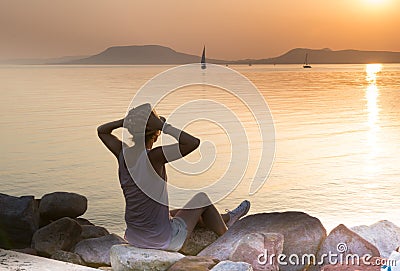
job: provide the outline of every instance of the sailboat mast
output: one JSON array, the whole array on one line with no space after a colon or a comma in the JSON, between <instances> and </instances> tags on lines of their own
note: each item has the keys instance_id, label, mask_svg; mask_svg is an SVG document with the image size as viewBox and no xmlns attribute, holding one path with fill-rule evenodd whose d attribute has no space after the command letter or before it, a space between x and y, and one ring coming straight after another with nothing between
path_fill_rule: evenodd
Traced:
<instances>
[{"instance_id":1,"label":"sailboat mast","mask_svg":"<svg viewBox=\"0 0 400 271\"><path fill-rule=\"evenodd\" d=\"M205 46L204 44L203 51L201 61L201 67L202 69L206 69L206 65L205 52Z\"/></svg>"}]
</instances>

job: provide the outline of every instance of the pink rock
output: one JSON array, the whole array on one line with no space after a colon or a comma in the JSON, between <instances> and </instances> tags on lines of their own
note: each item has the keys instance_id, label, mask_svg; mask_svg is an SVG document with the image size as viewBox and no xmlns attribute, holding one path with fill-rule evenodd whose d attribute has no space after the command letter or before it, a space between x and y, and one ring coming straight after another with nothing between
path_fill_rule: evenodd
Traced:
<instances>
[{"instance_id":1,"label":"pink rock","mask_svg":"<svg viewBox=\"0 0 400 271\"><path fill-rule=\"evenodd\" d=\"M370 264L371 265L366 265L361 261L359 265L354 265L348 264L350 265L343 264L327 265L322 268L321 271L380 271L380 265L376 265ZM379 258L374 258L369 262L371 263L375 263L375 260Z\"/></svg>"},{"instance_id":2,"label":"pink rock","mask_svg":"<svg viewBox=\"0 0 400 271\"><path fill-rule=\"evenodd\" d=\"M282 234L274 233L252 233L244 236L237 242L230 256L229 255L229 260L237 262L246 262L252 265L253 269L256 271L266 270L273 271L278 271L279 267L276 257L270 257L270 255L278 255L282 253L283 249L283 240L284 238Z\"/></svg>"}]
</instances>

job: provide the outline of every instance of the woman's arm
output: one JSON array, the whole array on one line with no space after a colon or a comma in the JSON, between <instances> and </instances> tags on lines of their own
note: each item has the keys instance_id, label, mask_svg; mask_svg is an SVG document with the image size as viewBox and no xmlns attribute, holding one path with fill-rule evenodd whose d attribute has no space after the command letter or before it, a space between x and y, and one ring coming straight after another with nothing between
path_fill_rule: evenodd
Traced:
<instances>
[{"instance_id":1,"label":"woman's arm","mask_svg":"<svg viewBox=\"0 0 400 271\"><path fill-rule=\"evenodd\" d=\"M176 144L168 145L160 147L154 148L149 154L149 159L153 162L151 163L158 162L165 163L174 161L183 157L187 155L193 151L198 147L200 143L199 139L189 134L184 131L174 127L155 117L150 117L148 125L154 129L157 129L175 138L179 142Z\"/></svg>"},{"instance_id":2,"label":"woman's arm","mask_svg":"<svg viewBox=\"0 0 400 271\"><path fill-rule=\"evenodd\" d=\"M97 128L98 135L101 140L112 153L118 158L119 153L122 149L122 143L116 136L112 135L112 131L123 126L124 119L120 119L120 120L113 121L102 125Z\"/></svg>"}]
</instances>

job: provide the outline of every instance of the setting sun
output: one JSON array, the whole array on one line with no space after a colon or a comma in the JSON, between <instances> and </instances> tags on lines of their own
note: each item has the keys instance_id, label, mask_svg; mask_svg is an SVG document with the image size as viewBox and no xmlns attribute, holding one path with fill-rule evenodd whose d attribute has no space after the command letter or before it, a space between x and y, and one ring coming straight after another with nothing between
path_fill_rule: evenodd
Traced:
<instances>
[{"instance_id":1,"label":"setting sun","mask_svg":"<svg viewBox=\"0 0 400 271\"><path fill-rule=\"evenodd\" d=\"M365 0L367 3L372 4L382 4L388 1L386 0Z\"/></svg>"}]
</instances>

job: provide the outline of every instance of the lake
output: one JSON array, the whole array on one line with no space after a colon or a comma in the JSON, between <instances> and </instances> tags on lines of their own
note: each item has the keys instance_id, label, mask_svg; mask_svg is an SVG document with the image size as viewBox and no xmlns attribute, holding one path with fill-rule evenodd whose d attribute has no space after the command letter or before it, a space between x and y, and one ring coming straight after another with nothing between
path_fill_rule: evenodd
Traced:
<instances>
[{"instance_id":1,"label":"lake","mask_svg":"<svg viewBox=\"0 0 400 271\"><path fill-rule=\"evenodd\" d=\"M199 99L215 100L232 109L244 122L248 130L250 159L243 180L234 191L216 205L222 211L235 206L247 197L252 203L251 213L296 210L318 217L328 230L341 223L350 226L373 223L386 218L400 226L400 187L398 183L400 176L400 64L364 65L313 65L312 69L302 69L301 65L278 65L228 66L251 80L267 102L274 121L276 151L273 165L267 181L255 195L248 196L248 187L258 163L259 140L252 137L252 124L244 107L231 95L216 88L193 86L176 91L157 106L158 113L167 117L183 103ZM100 124L123 117L137 90L148 80L173 66L0 66L0 125L1 131L0 192L16 196L33 195L39 198L48 192L61 191L75 192L86 196L89 201L88 212L83 216L121 236L124 230L124 201L117 174L117 161L98 139L96 129ZM206 172L190 177L168 166L169 181L175 185L190 188L198 188L211 184L223 174L230 161L229 139L218 125L203 120L188 125L186 129L204 141L214 142L213 148L217 150L215 161ZM193 116L198 118L207 113L208 107L193 108ZM197 151L188 157L188 161L201 159L201 154ZM187 114L175 114L177 118L187 118ZM121 129L116 134L121 136Z\"/></svg>"}]
</instances>

